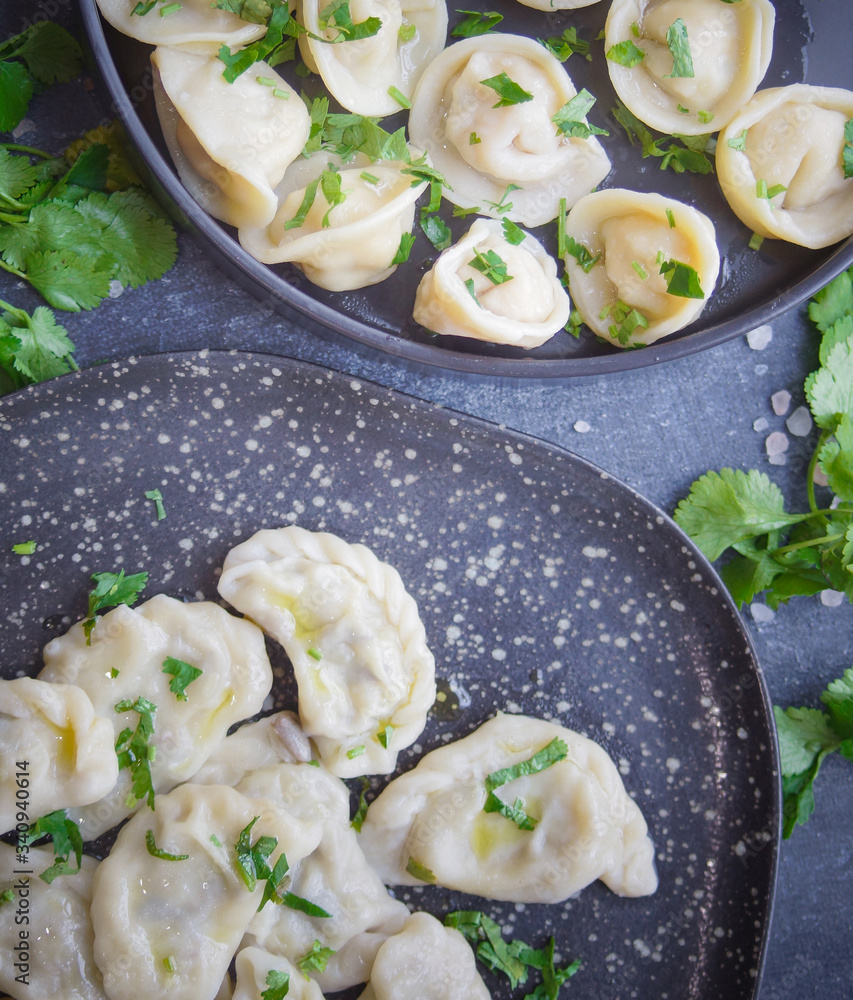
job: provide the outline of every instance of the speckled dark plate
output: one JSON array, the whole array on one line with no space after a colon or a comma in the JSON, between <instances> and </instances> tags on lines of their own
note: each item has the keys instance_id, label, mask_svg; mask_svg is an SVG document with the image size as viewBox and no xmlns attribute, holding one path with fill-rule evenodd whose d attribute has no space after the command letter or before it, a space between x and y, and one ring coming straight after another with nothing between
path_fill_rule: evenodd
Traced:
<instances>
[{"instance_id":1,"label":"speckled dark plate","mask_svg":"<svg viewBox=\"0 0 853 1000\"><path fill-rule=\"evenodd\" d=\"M436 889L407 890L404 899L426 910L485 907L533 945L554 934L563 960L581 956L584 966L565 993L586 1000L748 1000L756 991L770 916L778 849L778 767L767 696L747 633L714 571L672 521L642 497L587 462L535 439L307 364L264 356L210 353L163 356L112 364L64 377L0 400L0 494L3 503L0 643L3 676L38 672L41 645L85 613L90 573L121 568L150 572L148 591L216 600L217 570L230 547L259 528L296 523L365 543L398 568L421 608L445 699L418 745L399 759L406 770L429 748L470 731L498 709L552 717L598 740L614 758L646 816L657 851L661 887L653 897L622 900L597 883L562 906L494 904ZM292 704L284 657L276 653L276 704ZM159 487L168 516L160 522L144 492ZM11 545L32 538L39 547L32 557L13 555ZM505 984L487 976L495 998L510 996Z\"/></svg>"},{"instance_id":2,"label":"speckled dark plate","mask_svg":"<svg viewBox=\"0 0 853 1000\"><path fill-rule=\"evenodd\" d=\"M237 242L235 231L208 216L186 192L176 175L163 142L151 92L150 48L112 30L99 16L95 0L80 0L80 9L93 54L113 102L165 203L170 203L212 258L238 281L272 307L297 310L356 341L410 362L483 375L544 378L604 375L668 361L714 347L770 321L812 295L853 261L853 238L817 252L769 239L757 253L747 248L751 232L729 210L715 177L659 170L659 159L642 158L610 113L615 101L601 42L593 42L591 63L574 54L565 65L577 87L586 86L599 100L589 119L611 131L601 139L614 167L602 186L659 192L698 207L713 219L723 261L720 282L701 317L686 329L647 348L625 351L599 341L587 330L578 340L564 331L533 351L432 334L415 324L411 317L415 288L437 254L416 224L416 239L409 262L383 283L347 293L331 293L312 285L292 264L269 267L256 262ZM777 16L773 57L761 88L800 82L853 89L853 61L849 57L850 0L774 0ZM542 38L560 34L569 25L577 26L582 39L593 41L604 24L609 4L601 2L573 11L539 12L512 0L490 0L464 7L502 12L501 30ZM468 228L471 220L453 219L447 202L441 211L457 240ZM323 92L316 76L308 80L292 77L295 87L314 96ZM556 255L556 225L533 231ZM404 114L386 120L385 126L394 129L406 123ZM449 3L451 27L463 19ZM288 76L288 65L277 68Z\"/></svg>"}]
</instances>

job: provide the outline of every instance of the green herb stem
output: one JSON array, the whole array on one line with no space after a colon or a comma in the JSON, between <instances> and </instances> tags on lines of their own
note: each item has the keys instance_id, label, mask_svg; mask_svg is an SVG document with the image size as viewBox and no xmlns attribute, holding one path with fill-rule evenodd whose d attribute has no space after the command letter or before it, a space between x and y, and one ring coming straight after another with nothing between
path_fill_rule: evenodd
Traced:
<instances>
[{"instance_id":1,"label":"green herb stem","mask_svg":"<svg viewBox=\"0 0 853 1000\"><path fill-rule=\"evenodd\" d=\"M21 271L7 264L0 258L0 268L12 274L21 279L26 280L26 275Z\"/></svg>"},{"instance_id":2,"label":"green herb stem","mask_svg":"<svg viewBox=\"0 0 853 1000\"><path fill-rule=\"evenodd\" d=\"M19 152L49 160L56 157L52 154L37 148L19 144L9 143L0 143L0 149L4 149L16 152Z\"/></svg>"},{"instance_id":3,"label":"green herb stem","mask_svg":"<svg viewBox=\"0 0 853 1000\"><path fill-rule=\"evenodd\" d=\"M843 532L835 535L830 535L817 539L810 539L800 542L787 545L774 550L774 555L781 554L785 554L806 548L814 547L816 545L822 546L839 541L844 541L847 534Z\"/></svg>"},{"instance_id":4,"label":"green herb stem","mask_svg":"<svg viewBox=\"0 0 853 1000\"><path fill-rule=\"evenodd\" d=\"M807 471L807 496L810 509L814 513L818 513L818 508L815 495L815 482L814 478L818 462L819 455L827 440L832 437L832 433L827 430L823 430L812 455ZM827 517L822 517L824 523L828 523Z\"/></svg>"}]
</instances>

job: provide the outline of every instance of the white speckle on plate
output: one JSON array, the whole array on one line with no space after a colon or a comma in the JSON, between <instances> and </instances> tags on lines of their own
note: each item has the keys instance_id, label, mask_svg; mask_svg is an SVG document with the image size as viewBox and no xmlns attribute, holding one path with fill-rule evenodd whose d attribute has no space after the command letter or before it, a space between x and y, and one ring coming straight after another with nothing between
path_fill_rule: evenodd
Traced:
<instances>
[{"instance_id":1,"label":"white speckle on plate","mask_svg":"<svg viewBox=\"0 0 853 1000\"><path fill-rule=\"evenodd\" d=\"M583 420L578 420L573 424L574 430L578 433L587 433L591 431L591 425L587 421Z\"/></svg>"}]
</instances>

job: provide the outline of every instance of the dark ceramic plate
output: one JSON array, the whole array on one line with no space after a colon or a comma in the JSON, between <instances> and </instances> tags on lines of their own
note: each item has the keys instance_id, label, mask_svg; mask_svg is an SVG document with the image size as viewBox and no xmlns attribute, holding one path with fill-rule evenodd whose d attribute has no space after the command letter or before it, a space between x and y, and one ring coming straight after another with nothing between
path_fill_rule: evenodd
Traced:
<instances>
[{"instance_id":1,"label":"dark ceramic plate","mask_svg":"<svg viewBox=\"0 0 853 1000\"><path fill-rule=\"evenodd\" d=\"M657 851L661 887L651 898L622 900L597 883L563 905L513 907L428 887L404 893L411 905L435 911L485 907L531 944L543 945L552 933L563 960L583 958L571 996L604 1000L747 1000L756 994L769 922L778 851L779 797L777 757L766 692L747 633L715 572L672 521L644 499L591 464L540 441L303 363L263 356L212 353L165 356L115 363L51 381L0 400L0 491L3 501L0 644L3 676L38 672L41 645L85 613L90 573L121 568L150 573L148 591L216 600L216 575L228 548L260 528L296 523L365 543L398 568L421 609L445 699L433 713L419 745L400 755L400 768L411 768L421 752L468 732L500 709L553 718L598 740L610 752L647 818ZM285 659L276 653L276 706L293 704ZM145 490L161 489L167 517L158 522ZM32 557L14 555L11 545L31 539L39 546ZM510 996L505 984L487 975L495 999Z\"/></svg>"},{"instance_id":2,"label":"dark ceramic plate","mask_svg":"<svg viewBox=\"0 0 853 1000\"><path fill-rule=\"evenodd\" d=\"M291 265L268 267L257 262L241 248L233 231L207 216L180 185L165 149L151 95L149 48L113 31L98 15L95 0L80 0L85 27L97 62L113 101L165 201L172 206L218 263L257 296L274 307L291 307L360 342L411 362L478 374L529 377L562 377L606 374L655 364L713 347L769 321L811 295L853 261L853 239L818 252L777 241L766 241L758 253L747 248L751 232L730 212L714 176L662 172L657 159L643 159L609 113L614 101L601 42L593 42L591 63L574 54L566 65L577 87L585 86L599 99L591 119L611 131L602 140L614 166L603 186L658 191L699 207L714 220L724 265L717 290L699 320L685 330L647 348L626 352L601 343L587 331L577 340L565 331L532 352L431 334L410 319L415 289L436 253L419 230L409 263L381 284L348 293L329 293L312 285ZM777 17L773 58L762 88L801 82L853 89L853 61L849 57L849 30L849 0L776 0ZM490 0L481 7L506 15L500 29L542 38L560 34L568 25L577 25L582 39L594 40L606 19L608 4L601 2L576 11L553 13L538 12L511 0ZM533 231L556 253L556 231L553 225ZM457 239L471 222L452 218L447 202L444 213ZM311 89L314 83L293 77L297 89ZM449 3L451 27L462 18ZM397 128L405 117L386 120Z\"/></svg>"}]
</instances>

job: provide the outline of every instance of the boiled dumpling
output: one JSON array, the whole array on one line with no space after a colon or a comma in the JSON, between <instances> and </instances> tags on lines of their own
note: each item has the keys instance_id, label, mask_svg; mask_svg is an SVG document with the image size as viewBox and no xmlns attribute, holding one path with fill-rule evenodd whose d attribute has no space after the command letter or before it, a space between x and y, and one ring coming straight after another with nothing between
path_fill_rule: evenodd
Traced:
<instances>
[{"instance_id":1,"label":"boiled dumpling","mask_svg":"<svg viewBox=\"0 0 853 1000\"><path fill-rule=\"evenodd\" d=\"M566 225L568 248L565 259L572 298L584 321L599 336L622 348L649 344L688 325L699 316L715 286L719 270L719 256L713 224L704 214L689 206L660 195L613 188L588 195L569 212Z\"/></svg>"},{"instance_id":2,"label":"boiled dumpling","mask_svg":"<svg viewBox=\"0 0 853 1000\"><path fill-rule=\"evenodd\" d=\"M519 0L523 5L536 9L550 12L556 10L571 10L591 6L601 0Z\"/></svg>"},{"instance_id":3,"label":"boiled dumpling","mask_svg":"<svg viewBox=\"0 0 853 1000\"><path fill-rule=\"evenodd\" d=\"M135 709L117 712L115 706L144 698L156 707L151 742L157 753L149 765L154 792L165 791L192 776L224 738L230 726L259 712L272 685L272 674L261 631L253 623L234 617L213 602L186 603L159 594L134 608L121 605L101 617L92 632L89 646L81 623L46 645L44 652L45 667L39 676L42 680L77 684L86 691L98 715L110 721L116 739L125 728L135 731L142 717ZM98 802L72 811L72 816L80 825L85 840L93 839L122 820L140 805L131 793L131 768L123 768L112 791ZM179 697L172 686L177 680L176 674L164 672L167 660L180 662L201 671Z\"/></svg>"},{"instance_id":4,"label":"boiled dumpling","mask_svg":"<svg viewBox=\"0 0 853 1000\"><path fill-rule=\"evenodd\" d=\"M443 194L456 205L498 218L502 215L528 226L545 224L557 216L561 198L570 206L607 176L611 165L596 137L576 138L561 133L552 119L577 93L562 64L539 43L521 36L494 33L467 39L450 46L428 66L415 89L409 123L411 143L425 150L448 184ZM527 95L520 103L506 103L519 97L514 85Z\"/></svg>"},{"instance_id":5,"label":"boiled dumpling","mask_svg":"<svg viewBox=\"0 0 853 1000\"><path fill-rule=\"evenodd\" d=\"M309 979L286 959L254 946L242 948L238 953L235 961L236 983L233 1000L260 1000L265 994L269 997L271 989L274 996L285 996L290 1000L323 1000L323 994L315 982ZM282 993L283 985L286 981L286 992Z\"/></svg>"},{"instance_id":6,"label":"boiled dumpling","mask_svg":"<svg viewBox=\"0 0 853 1000\"><path fill-rule=\"evenodd\" d=\"M255 821L247 835L253 845L263 836L277 840L267 860L272 868L283 852L291 866L315 848L320 832L316 824L303 822L264 799L249 798L229 787L185 784L158 798L155 813L137 813L120 832L110 855L99 866L93 884L92 920L95 934L94 951L110 1000L136 1000L140 997L168 996L172 1000L214 1000L223 982L230 963L251 920L261 903L266 882L259 879L251 890L238 866L236 847L243 831ZM174 856L167 860L152 853L152 849Z\"/></svg>"},{"instance_id":7,"label":"boiled dumpling","mask_svg":"<svg viewBox=\"0 0 853 1000\"><path fill-rule=\"evenodd\" d=\"M290 891L323 908L330 916L317 918L287 907L267 907L254 917L247 931L251 940L294 963L311 951L314 940L334 951L323 970L311 974L324 992L336 992L365 981L378 949L389 935L398 931L409 914L406 905L390 896L376 872L368 865L350 822L349 791L344 783L321 767L283 764L249 773L236 788L247 796L265 796L305 822L315 821L323 826L320 842L313 852L293 867Z\"/></svg>"},{"instance_id":8,"label":"boiled dumpling","mask_svg":"<svg viewBox=\"0 0 853 1000\"><path fill-rule=\"evenodd\" d=\"M428 753L414 769L393 780L369 807L360 838L367 857L387 883L412 885L434 880L441 886L489 898L519 902L561 902L599 877L620 896L641 896L654 892L657 885L653 848L641 811L626 791L615 765L601 747L577 733L544 720L500 713L469 736ZM532 829L523 828L499 811L484 811L487 800L486 776L529 760L556 739L564 741L568 756L537 772L514 778L498 788L497 795L509 807L521 808L535 824Z\"/></svg>"},{"instance_id":9,"label":"boiled dumpling","mask_svg":"<svg viewBox=\"0 0 853 1000\"><path fill-rule=\"evenodd\" d=\"M350 544L335 535L291 527L260 531L227 554L218 586L221 596L257 623L284 646L293 665L298 687L298 711L305 733L313 739L326 766L340 778L393 771L399 751L411 744L421 733L435 696L434 663L414 599L408 594L398 572L361 544Z\"/></svg>"},{"instance_id":10,"label":"boiled dumpling","mask_svg":"<svg viewBox=\"0 0 853 1000\"><path fill-rule=\"evenodd\" d=\"M137 4L134 0L97 0L101 12L106 20L117 30L138 40L153 45L190 45L194 50L216 53L223 44L233 47L243 46L263 36L267 26L243 20L235 13L214 7L210 0L181 0L180 4L159 0L152 3Z\"/></svg>"},{"instance_id":11,"label":"boiled dumpling","mask_svg":"<svg viewBox=\"0 0 853 1000\"><path fill-rule=\"evenodd\" d=\"M648 125L663 132L698 135L722 129L753 94L766 72L772 52L775 11L769 0L739 0L735 4L718 0L614 0L607 17L605 40L609 76L618 95L631 112ZM675 55L686 50L690 56L675 63Z\"/></svg>"},{"instance_id":12,"label":"boiled dumpling","mask_svg":"<svg viewBox=\"0 0 853 1000\"><path fill-rule=\"evenodd\" d=\"M308 763L315 757L310 741L302 730L296 715L287 710L241 726L233 733L226 737L192 779L194 783L237 785L249 772L280 763Z\"/></svg>"},{"instance_id":13,"label":"boiled dumpling","mask_svg":"<svg viewBox=\"0 0 853 1000\"><path fill-rule=\"evenodd\" d=\"M342 37L325 0L299 0L300 19L314 36L304 34L300 39L300 47L311 69L320 74L328 91L343 107L356 114L379 117L400 112L402 105L393 95L395 88L406 98L411 98L414 87L425 66L444 49L448 18L445 0L351 0L347 8L350 17L355 24L377 17L382 24L376 34L361 39L332 41ZM330 22L322 20L324 13Z\"/></svg>"},{"instance_id":14,"label":"boiled dumpling","mask_svg":"<svg viewBox=\"0 0 853 1000\"><path fill-rule=\"evenodd\" d=\"M557 263L532 236L526 235L519 245L508 242L499 221L479 219L458 243L443 252L421 281L416 293L414 317L417 322L434 332L529 348L540 346L565 326L570 312L569 299L557 276Z\"/></svg>"},{"instance_id":15,"label":"boiled dumpling","mask_svg":"<svg viewBox=\"0 0 853 1000\"><path fill-rule=\"evenodd\" d=\"M380 947L373 966L369 983L358 1000L489 1000L490 994L477 969L473 951L461 932L443 925L434 917L422 911L411 915L397 934L390 938Z\"/></svg>"},{"instance_id":16,"label":"boiled dumpling","mask_svg":"<svg viewBox=\"0 0 853 1000\"><path fill-rule=\"evenodd\" d=\"M42 873L54 863L54 852L43 848L29 848L24 862L19 859L14 847L0 842L0 893L11 889L15 898L0 908L0 992L18 1000L106 1000L101 974L94 960L92 924L89 911L92 898L92 877L97 865L95 859L83 856L79 873L58 877L49 884L30 872ZM15 963L23 961L27 966L28 982L15 981L24 971L15 968ZM13 950L22 943L21 930L27 932L27 955ZM16 912L28 917L26 924L16 918Z\"/></svg>"},{"instance_id":17,"label":"boiled dumpling","mask_svg":"<svg viewBox=\"0 0 853 1000\"><path fill-rule=\"evenodd\" d=\"M289 164L299 156L309 135L310 121L306 106L297 93L267 63L256 62L230 84L221 76L225 65L214 55L199 55L184 49L160 47L152 53L157 109L166 142L180 176L188 191L207 212L233 226L265 226L271 221L278 207L274 189L281 181Z\"/></svg>"},{"instance_id":18,"label":"boiled dumpling","mask_svg":"<svg viewBox=\"0 0 853 1000\"><path fill-rule=\"evenodd\" d=\"M115 735L111 720L96 717L92 703L83 689L67 684L50 684L44 681L25 677L12 680L0 680L0 833L16 827L16 815L23 804L31 822L54 810L96 802L111 790L119 775L114 743Z\"/></svg>"},{"instance_id":19,"label":"boiled dumpling","mask_svg":"<svg viewBox=\"0 0 853 1000\"><path fill-rule=\"evenodd\" d=\"M761 236L777 238L814 249L829 246L853 233L853 178L844 174L845 126L853 119L853 91L799 84L760 92L737 114L718 141L716 159L721 187L733 211L745 224Z\"/></svg>"},{"instance_id":20,"label":"boiled dumpling","mask_svg":"<svg viewBox=\"0 0 853 1000\"><path fill-rule=\"evenodd\" d=\"M243 248L263 263L293 262L315 285L335 291L350 290L383 281L397 268L393 263L404 233L410 233L414 222L415 203L427 184L401 172L409 164L397 161L372 162L361 154L340 169L332 156L322 151L291 167L279 189L279 207L272 222L264 228L241 228L238 235ZM327 197L327 179L343 196L341 201Z\"/></svg>"}]
</instances>

